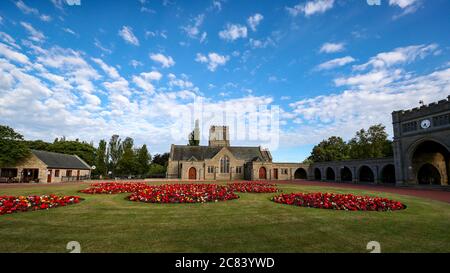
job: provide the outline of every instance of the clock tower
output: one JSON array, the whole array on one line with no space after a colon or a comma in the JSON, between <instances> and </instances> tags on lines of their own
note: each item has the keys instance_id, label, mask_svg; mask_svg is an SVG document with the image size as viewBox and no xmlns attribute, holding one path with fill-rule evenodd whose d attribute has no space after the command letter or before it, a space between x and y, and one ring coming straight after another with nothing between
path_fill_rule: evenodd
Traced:
<instances>
[{"instance_id":1,"label":"clock tower","mask_svg":"<svg viewBox=\"0 0 450 273\"><path fill-rule=\"evenodd\" d=\"M394 153L396 180L398 184L449 185L450 177L450 95L446 99L427 105L408 110L395 111L392 114L394 134Z\"/></svg>"}]
</instances>

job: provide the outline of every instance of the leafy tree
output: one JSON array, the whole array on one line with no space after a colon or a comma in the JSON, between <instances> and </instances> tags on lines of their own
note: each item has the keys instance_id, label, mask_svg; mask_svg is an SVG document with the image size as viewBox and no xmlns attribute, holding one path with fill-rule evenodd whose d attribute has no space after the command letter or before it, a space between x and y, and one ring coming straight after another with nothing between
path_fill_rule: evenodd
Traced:
<instances>
[{"instance_id":1,"label":"leafy tree","mask_svg":"<svg viewBox=\"0 0 450 273\"><path fill-rule=\"evenodd\" d=\"M122 156L123 151L122 150L121 140L118 135L113 135L110 140L108 146L107 157L110 161L109 162L109 169L114 175L116 172L117 165Z\"/></svg>"},{"instance_id":2,"label":"leafy tree","mask_svg":"<svg viewBox=\"0 0 450 273\"><path fill-rule=\"evenodd\" d=\"M138 170L137 166L137 162L135 152L133 149L133 146L134 142L132 138L128 137L122 142L121 149L123 152L117 164L117 170L118 174L124 175L128 175L137 174Z\"/></svg>"},{"instance_id":3,"label":"leafy tree","mask_svg":"<svg viewBox=\"0 0 450 273\"><path fill-rule=\"evenodd\" d=\"M143 175L147 174L149 171L151 159L151 157L149 153L146 145L144 144L137 152L137 160L138 174Z\"/></svg>"},{"instance_id":4,"label":"leafy tree","mask_svg":"<svg viewBox=\"0 0 450 273\"><path fill-rule=\"evenodd\" d=\"M48 151L50 148L51 144L43 141L41 140L36 140L32 141L25 141L27 145L30 149L39 150Z\"/></svg>"},{"instance_id":5,"label":"leafy tree","mask_svg":"<svg viewBox=\"0 0 450 273\"><path fill-rule=\"evenodd\" d=\"M23 140L23 136L20 134L14 131L11 127L7 126L0 125L0 166L6 167L15 165L22 160L26 158L30 154L30 150L26 144Z\"/></svg>"},{"instance_id":6,"label":"leafy tree","mask_svg":"<svg viewBox=\"0 0 450 273\"><path fill-rule=\"evenodd\" d=\"M60 140L54 143L50 144L47 150L48 151L66 154L76 155L83 159L87 164L91 165L91 166L95 164L95 155L96 149L91 145L85 142L61 140Z\"/></svg>"},{"instance_id":7,"label":"leafy tree","mask_svg":"<svg viewBox=\"0 0 450 273\"><path fill-rule=\"evenodd\" d=\"M347 145L341 137L332 136L326 140L324 140L314 147L308 160L315 162L336 161L348 159L348 149Z\"/></svg>"},{"instance_id":8,"label":"leafy tree","mask_svg":"<svg viewBox=\"0 0 450 273\"><path fill-rule=\"evenodd\" d=\"M106 176L107 172L107 166L108 162L107 155L107 142L104 140L100 140L98 147L96 150L96 156L95 163L96 169L94 170L94 174L105 176Z\"/></svg>"},{"instance_id":9,"label":"leafy tree","mask_svg":"<svg viewBox=\"0 0 450 273\"><path fill-rule=\"evenodd\" d=\"M385 130L385 126L381 124L377 124L370 127L367 131L362 129L356 133L355 137L350 140L348 144L350 151L350 157L353 159L376 158L384 157L393 155L392 146L392 141L388 140L388 135Z\"/></svg>"},{"instance_id":10,"label":"leafy tree","mask_svg":"<svg viewBox=\"0 0 450 273\"><path fill-rule=\"evenodd\" d=\"M158 164L167 167L168 163L169 155L169 153L165 153L161 154L156 154L153 158L152 163L154 164Z\"/></svg>"},{"instance_id":11,"label":"leafy tree","mask_svg":"<svg viewBox=\"0 0 450 273\"><path fill-rule=\"evenodd\" d=\"M162 165L154 163L153 162L150 166L149 171L149 175L161 175L166 173L166 167Z\"/></svg>"},{"instance_id":12,"label":"leafy tree","mask_svg":"<svg viewBox=\"0 0 450 273\"><path fill-rule=\"evenodd\" d=\"M200 140L196 139L195 138L195 130L193 131L189 134L189 141L188 145L191 146L199 146Z\"/></svg>"}]
</instances>

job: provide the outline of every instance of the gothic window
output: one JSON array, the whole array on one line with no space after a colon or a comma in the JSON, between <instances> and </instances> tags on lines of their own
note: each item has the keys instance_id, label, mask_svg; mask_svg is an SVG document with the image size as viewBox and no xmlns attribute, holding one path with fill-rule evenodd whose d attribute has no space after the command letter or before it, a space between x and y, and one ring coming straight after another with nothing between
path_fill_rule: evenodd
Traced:
<instances>
[{"instance_id":1,"label":"gothic window","mask_svg":"<svg viewBox=\"0 0 450 273\"><path fill-rule=\"evenodd\" d=\"M229 173L230 166L229 165L229 157L227 156L225 156L221 158L220 163L220 172L223 173Z\"/></svg>"}]
</instances>

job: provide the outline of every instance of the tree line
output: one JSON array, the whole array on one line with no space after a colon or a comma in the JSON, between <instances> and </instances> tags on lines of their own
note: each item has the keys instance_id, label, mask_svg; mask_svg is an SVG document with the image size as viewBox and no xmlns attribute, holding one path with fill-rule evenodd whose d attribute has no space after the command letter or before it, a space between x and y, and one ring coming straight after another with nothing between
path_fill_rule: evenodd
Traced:
<instances>
[{"instance_id":1,"label":"tree line","mask_svg":"<svg viewBox=\"0 0 450 273\"><path fill-rule=\"evenodd\" d=\"M379 158L392 156L393 152L392 141L388 139L388 135L385 127L381 124L370 126L367 130L361 129L356 132L355 136L347 142L340 137L336 136L332 136L322 141L317 145L314 146L310 155L305 162L318 162L337 161L358 159Z\"/></svg>"},{"instance_id":2,"label":"tree line","mask_svg":"<svg viewBox=\"0 0 450 273\"><path fill-rule=\"evenodd\" d=\"M0 125L0 167L13 166L31 154L31 149L76 155L83 159L86 163L96 168L92 171L93 176L112 177L122 177L126 176L143 177L148 177L161 176L165 175L169 156L170 153L156 154L152 157L146 145L146 144L136 148L133 139L128 137L122 140L119 135L113 135L108 142L104 140L100 140L96 148L94 144L78 140L68 140L64 137L55 139L52 143L39 140L25 140L22 135L16 132L11 127Z\"/></svg>"}]
</instances>

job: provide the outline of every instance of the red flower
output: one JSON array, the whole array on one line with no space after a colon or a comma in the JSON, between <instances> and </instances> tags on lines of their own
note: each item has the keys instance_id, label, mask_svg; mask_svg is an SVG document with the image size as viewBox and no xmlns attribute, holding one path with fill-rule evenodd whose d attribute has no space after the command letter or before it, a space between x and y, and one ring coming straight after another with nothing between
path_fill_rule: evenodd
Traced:
<instances>
[{"instance_id":1,"label":"red flower","mask_svg":"<svg viewBox=\"0 0 450 273\"><path fill-rule=\"evenodd\" d=\"M0 215L13 213L19 211L24 211L53 208L60 206L64 206L69 204L78 203L81 199L77 196L58 196L51 194L50 195L36 196L0 196Z\"/></svg>"},{"instance_id":2,"label":"red flower","mask_svg":"<svg viewBox=\"0 0 450 273\"><path fill-rule=\"evenodd\" d=\"M350 194L343 194L323 193L317 192L319 193L299 193L283 194L273 197L272 201L279 203L299 206L329 209L340 210L348 210L355 211L359 210L366 211L389 211L405 209L405 205L399 202L379 197L361 196L357 196Z\"/></svg>"},{"instance_id":3,"label":"red flower","mask_svg":"<svg viewBox=\"0 0 450 273\"><path fill-rule=\"evenodd\" d=\"M263 193L272 193L280 191L275 184L271 184L263 182L243 182L239 183L231 183L227 185L230 189L236 192L240 192Z\"/></svg>"}]
</instances>

